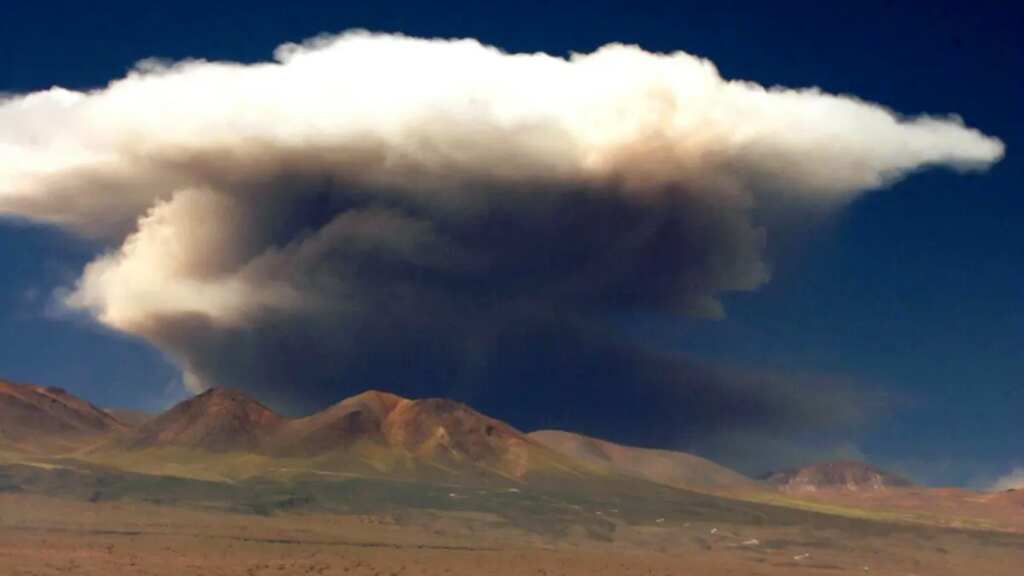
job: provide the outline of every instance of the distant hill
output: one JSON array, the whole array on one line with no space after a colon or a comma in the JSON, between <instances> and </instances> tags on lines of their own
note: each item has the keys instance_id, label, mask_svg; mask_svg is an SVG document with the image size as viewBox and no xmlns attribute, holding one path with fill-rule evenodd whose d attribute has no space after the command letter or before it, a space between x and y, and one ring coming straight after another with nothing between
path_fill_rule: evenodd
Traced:
<instances>
[{"instance_id":1,"label":"distant hill","mask_svg":"<svg viewBox=\"0 0 1024 576\"><path fill-rule=\"evenodd\" d=\"M553 430L543 430L530 433L530 438L568 457L614 472L641 478L662 484L707 492L729 492L746 491L761 488L756 482L732 470L695 455L681 452L624 446L606 441L569 432Z\"/></svg>"},{"instance_id":2,"label":"distant hill","mask_svg":"<svg viewBox=\"0 0 1024 576\"><path fill-rule=\"evenodd\" d=\"M12 447L31 449L43 446L56 447L72 445L85 439L124 431L127 427L115 417L91 404L74 396L59 388L20 384L0 380L0 441Z\"/></svg>"},{"instance_id":3,"label":"distant hill","mask_svg":"<svg viewBox=\"0 0 1024 576\"><path fill-rule=\"evenodd\" d=\"M847 460L816 463L805 467L785 470L765 475L764 481L788 492L813 492L825 490L839 490L851 492L879 491L894 488L907 488L913 486L912 482L905 478L885 471L864 462Z\"/></svg>"}]
</instances>

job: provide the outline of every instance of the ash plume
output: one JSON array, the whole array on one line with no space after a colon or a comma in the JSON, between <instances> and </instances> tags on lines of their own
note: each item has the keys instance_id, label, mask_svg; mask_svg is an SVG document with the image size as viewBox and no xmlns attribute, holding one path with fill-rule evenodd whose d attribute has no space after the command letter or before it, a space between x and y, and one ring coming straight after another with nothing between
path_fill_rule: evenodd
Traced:
<instances>
[{"instance_id":1,"label":"ash plume","mask_svg":"<svg viewBox=\"0 0 1024 576\"><path fill-rule=\"evenodd\" d=\"M145 61L105 87L83 92L57 88L0 100L0 214L53 224L108 246L66 291L63 304L113 329L146 339L173 359L194 391L216 385L244 388L291 411L306 411L371 386L409 395L448 395L471 401L524 427L543 423L527 406L543 397L569 402L616 396L620 402L564 416L564 424L582 426L618 412L628 438L668 405L677 409L660 435L687 438L733 422L773 429L813 419L822 405L841 412L844 394L812 394L767 382L726 383L727 377L618 342L608 317L639 308L669 314L722 315L722 293L755 290L771 278L764 247L772 231L759 221L759 210L827 212L925 167L983 170L1003 155L1003 145L952 116L907 118L876 104L815 89L787 89L722 78L711 62L682 52L659 54L619 43L566 58L544 54L511 54L473 40L422 39L357 31L281 46L266 63Z\"/></svg>"}]
</instances>

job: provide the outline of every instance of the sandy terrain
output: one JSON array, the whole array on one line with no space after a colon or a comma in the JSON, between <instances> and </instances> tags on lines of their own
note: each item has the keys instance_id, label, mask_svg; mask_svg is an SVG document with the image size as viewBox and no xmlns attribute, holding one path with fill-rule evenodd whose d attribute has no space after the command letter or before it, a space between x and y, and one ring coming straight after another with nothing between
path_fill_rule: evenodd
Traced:
<instances>
[{"instance_id":1,"label":"sandy terrain","mask_svg":"<svg viewBox=\"0 0 1024 576\"><path fill-rule=\"evenodd\" d=\"M926 523L953 526L987 527L1005 531L1014 531L1024 534L1024 491L983 493L956 488L935 488L914 486L909 488L898 488L876 491L868 490L853 492L846 490L824 490L787 492L787 496L805 502L822 504L824 508L835 507L874 512L921 521ZM799 504L790 498L786 504Z\"/></svg>"},{"instance_id":2,"label":"sandy terrain","mask_svg":"<svg viewBox=\"0 0 1024 576\"><path fill-rule=\"evenodd\" d=\"M933 576L965 574L993 576L1018 574L1024 555L1024 537L1002 534L901 528L861 534L763 526L712 526L696 523L657 523L647 526L620 526L611 541L597 541L573 530L566 538L550 539L512 528L485 514L419 513L407 516L306 514L248 515L128 503L87 503L40 496L0 494L0 574L15 576L63 574L128 575L248 575L289 574L404 575L687 575L878 574Z\"/></svg>"}]
</instances>

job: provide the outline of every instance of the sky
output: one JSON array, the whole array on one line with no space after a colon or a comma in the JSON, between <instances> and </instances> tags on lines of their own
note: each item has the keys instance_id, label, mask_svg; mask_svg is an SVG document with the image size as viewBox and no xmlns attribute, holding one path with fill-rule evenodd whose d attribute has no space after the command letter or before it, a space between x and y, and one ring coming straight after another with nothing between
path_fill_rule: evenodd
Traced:
<instances>
[{"instance_id":1,"label":"sky","mask_svg":"<svg viewBox=\"0 0 1024 576\"><path fill-rule=\"evenodd\" d=\"M401 3L373 8L311 2L301 8L180 2L164 7L18 5L0 27L0 154L0 264L0 377L64 387L100 405L159 410L208 385L238 386L287 413L309 412L371 386L416 396L451 395L522 428L561 427L634 444L694 451L752 474L823 458L860 457L928 483L1004 487L1024 468L1022 267L1022 99L1020 13L996 3L851 3L843 7L798 3L718 3L715 8L677 3L508 4L497 6Z\"/></svg>"}]
</instances>

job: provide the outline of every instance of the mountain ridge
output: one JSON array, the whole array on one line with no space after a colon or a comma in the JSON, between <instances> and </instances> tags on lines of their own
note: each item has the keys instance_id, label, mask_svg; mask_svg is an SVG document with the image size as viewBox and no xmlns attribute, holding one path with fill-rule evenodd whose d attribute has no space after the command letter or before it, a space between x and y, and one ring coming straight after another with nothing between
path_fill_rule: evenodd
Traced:
<instances>
[{"instance_id":1,"label":"mountain ridge","mask_svg":"<svg viewBox=\"0 0 1024 576\"><path fill-rule=\"evenodd\" d=\"M81 440L127 430L128 426L109 413L57 387L46 387L29 384L19 384L0 379L0 440L9 445L29 449L36 449L46 445L63 447Z\"/></svg>"},{"instance_id":2,"label":"mountain ridge","mask_svg":"<svg viewBox=\"0 0 1024 576\"><path fill-rule=\"evenodd\" d=\"M409 399L377 390L367 390L306 417L286 418L238 390L212 389L184 401L115 440L108 449L125 449L136 452L183 449L217 454L250 454L268 459L300 459L318 463L321 473L353 470L363 472L402 473L435 478L453 474L501 477L521 481L528 477L589 473L589 469L534 441L510 425L483 414L462 403L444 398Z\"/></svg>"},{"instance_id":3,"label":"mountain ridge","mask_svg":"<svg viewBox=\"0 0 1024 576\"><path fill-rule=\"evenodd\" d=\"M165 412L149 420L132 432L127 440L127 446L135 449L161 445L170 445L204 449L212 451L249 450L260 448L271 431L284 424L285 419L268 407L238 390L219 388L213 388L179 403Z\"/></svg>"},{"instance_id":4,"label":"mountain ridge","mask_svg":"<svg viewBox=\"0 0 1024 576\"><path fill-rule=\"evenodd\" d=\"M130 461L142 469L174 474L190 465L214 470L227 469L230 462L245 461L245 466L225 472L208 473L209 477L258 474L284 460L292 463L276 470L307 470L317 474L393 474L419 478L443 479L452 475L501 478L519 482L532 478L632 477L668 486L711 493L751 494L764 491L767 486L707 459L681 452L627 446L566 431L540 430L528 434L457 401L444 398L409 399L381 390L367 390L304 417L285 417L240 390L213 388L187 399L160 414L139 420L137 426L117 420L115 412L102 410L59 389L0 382L0 400L6 392L7 403L0 403L0 413L18 411L23 395L61 407L74 407L71 424L40 418L21 418L21 438L34 434L33 425L53 437L85 428L87 437L109 439L89 446L92 456L111 465ZM862 464L837 474L776 475L766 481L790 492L824 489L824 485L902 485L899 479Z\"/></svg>"},{"instance_id":5,"label":"mountain ridge","mask_svg":"<svg viewBox=\"0 0 1024 576\"><path fill-rule=\"evenodd\" d=\"M901 476L888 472L868 463L855 460L835 460L815 463L804 467L781 470L764 475L762 480L787 492L814 492L826 490L837 490L851 492L875 492L898 488L909 488L914 486L913 482Z\"/></svg>"},{"instance_id":6,"label":"mountain ridge","mask_svg":"<svg viewBox=\"0 0 1024 576\"><path fill-rule=\"evenodd\" d=\"M141 419L136 427L60 389L0 382L0 466L0 486L37 482L50 486L104 475L106 490L115 485L157 486L182 481L203 493L225 486L280 487L283 505L290 505L293 486L318 486L325 498L365 486L419 487L446 498L465 498L467 493L515 496L518 492L571 494L592 501L624 503L635 498L681 497L714 510L732 509L740 501L857 517L867 515L961 526L965 518L979 526L997 525L1024 531L1019 512L1024 503L1020 492L986 494L951 488L906 487L898 478L861 462L820 468L829 472L795 484L815 490L787 490L779 475L771 479L783 488L775 490L702 458L686 453L625 446L568 432L540 431L527 434L456 401L442 398L410 399L379 391L365 391L303 418L287 418L239 391L214 389L184 401L161 414ZM149 499L162 493L142 492Z\"/></svg>"},{"instance_id":7,"label":"mountain ridge","mask_svg":"<svg viewBox=\"0 0 1024 576\"><path fill-rule=\"evenodd\" d=\"M532 432L528 436L565 455L611 471L652 481L671 486L706 492L744 492L761 489L757 482L737 472L701 457L684 452L628 446L571 432L556 430L541 430Z\"/></svg>"}]
</instances>

